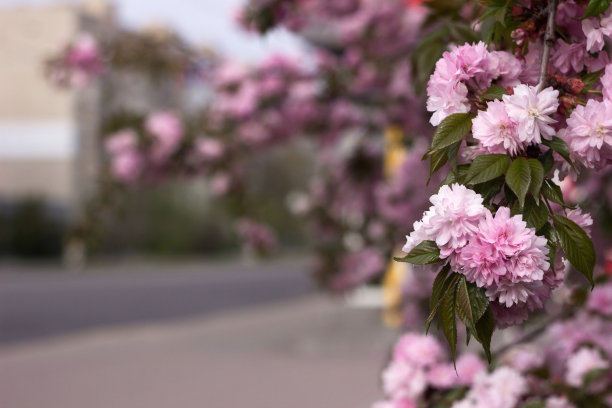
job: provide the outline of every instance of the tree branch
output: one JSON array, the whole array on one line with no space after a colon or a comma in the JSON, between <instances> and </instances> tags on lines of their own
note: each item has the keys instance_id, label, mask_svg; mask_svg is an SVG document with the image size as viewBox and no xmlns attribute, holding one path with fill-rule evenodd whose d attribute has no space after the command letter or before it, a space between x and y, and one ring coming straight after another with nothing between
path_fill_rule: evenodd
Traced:
<instances>
[{"instance_id":1,"label":"tree branch","mask_svg":"<svg viewBox=\"0 0 612 408\"><path fill-rule=\"evenodd\" d=\"M537 89L538 92L542 90L546 84L550 57L550 51L555 42L555 23L557 4L557 0L550 0L549 5L548 17L544 40L544 45Z\"/></svg>"},{"instance_id":2,"label":"tree branch","mask_svg":"<svg viewBox=\"0 0 612 408\"><path fill-rule=\"evenodd\" d=\"M548 317L541 324L541 325L529 332L525 332L522 336L508 344L505 345L496 350L492 353L494 357L498 357L505 352L513 347L523 343L529 342L535 339L545 332L546 329L553 323L562 318L567 317L568 314L562 313Z\"/></svg>"}]
</instances>

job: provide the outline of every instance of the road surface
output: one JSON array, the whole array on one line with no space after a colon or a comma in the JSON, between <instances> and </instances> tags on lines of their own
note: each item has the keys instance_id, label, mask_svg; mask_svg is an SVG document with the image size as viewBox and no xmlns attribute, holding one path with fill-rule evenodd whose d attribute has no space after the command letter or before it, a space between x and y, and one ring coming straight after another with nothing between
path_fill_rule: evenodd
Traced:
<instances>
[{"instance_id":1,"label":"road surface","mask_svg":"<svg viewBox=\"0 0 612 408\"><path fill-rule=\"evenodd\" d=\"M258 408L366 408L381 396L379 377L396 334L380 325L380 311L350 308L340 299L313 293L302 262L275 263L248 267L185 265L171 267L171 272L163 271L164 267L117 267L109 274L101 274L100 270L77 276L35 273L17 275L4 273L0 277L0 311L3 343L0 347L0 408L136 408L196 407L217 408L253 407Z\"/></svg>"},{"instance_id":2,"label":"road surface","mask_svg":"<svg viewBox=\"0 0 612 408\"><path fill-rule=\"evenodd\" d=\"M248 264L240 261L219 263L201 263L109 264L93 267L79 274L60 273L56 268L12 268L0 265L0 344L14 343L97 328L198 316L239 307L251 306L295 297L313 291L307 272L307 263L304 259Z\"/></svg>"}]
</instances>

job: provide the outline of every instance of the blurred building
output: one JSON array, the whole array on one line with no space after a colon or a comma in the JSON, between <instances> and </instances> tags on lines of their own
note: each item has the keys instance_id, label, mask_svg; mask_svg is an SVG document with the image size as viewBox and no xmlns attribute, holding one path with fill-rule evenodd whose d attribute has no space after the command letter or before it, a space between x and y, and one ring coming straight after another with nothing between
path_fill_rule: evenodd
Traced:
<instances>
[{"instance_id":1,"label":"blurred building","mask_svg":"<svg viewBox=\"0 0 612 408\"><path fill-rule=\"evenodd\" d=\"M21 6L0 7L0 53L3 59L0 69L0 200L8 202L28 197L36 197L65 208L76 207L79 194L79 176L83 174L82 161L86 156L91 166L96 166L91 150L95 136L91 131L95 125L95 106L91 102L85 106L78 104L90 98L69 90L59 91L50 84L43 75L44 61L77 33L95 24L98 29L109 31L114 29L114 11L107 2L89 2L78 5Z\"/></svg>"},{"instance_id":2,"label":"blurred building","mask_svg":"<svg viewBox=\"0 0 612 408\"><path fill-rule=\"evenodd\" d=\"M162 26L151 27L140 33L123 31L118 26L115 11L111 4L103 0L97 0L77 4L26 6L0 6L0 53L3 59L0 69L0 204L28 197L36 197L70 210L76 209L92 193L99 172L102 157L100 130L105 119L119 112L144 115L154 109L174 109L182 111L193 111L205 103L210 92L201 81L190 81L188 75L179 79L170 75L153 77L146 69L125 61L125 67L114 69L98 81L78 90L59 90L46 80L43 73L44 61L56 52L79 32L89 32L102 41L120 37L124 57L138 59L143 54L154 52L153 48L144 50L142 36L154 42L162 52L180 54L186 47L172 31ZM201 54L204 59L215 57L207 50ZM172 55L154 55L153 58L172 58Z\"/></svg>"}]
</instances>

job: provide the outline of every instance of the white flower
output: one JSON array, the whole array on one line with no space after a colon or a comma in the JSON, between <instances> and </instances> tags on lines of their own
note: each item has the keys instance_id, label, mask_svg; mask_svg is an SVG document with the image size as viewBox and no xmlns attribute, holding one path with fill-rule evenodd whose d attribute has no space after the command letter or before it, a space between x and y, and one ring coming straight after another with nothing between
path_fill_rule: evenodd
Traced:
<instances>
[{"instance_id":1,"label":"white flower","mask_svg":"<svg viewBox=\"0 0 612 408\"><path fill-rule=\"evenodd\" d=\"M537 93L536 87L520 84L514 88L514 95L504 95L503 98L509 118L518 124L518 131L519 139L526 143L541 143L541 137L550 138L556 133L551 124L557 121L548 116L556 112L558 105L558 98L559 92L551 87L549 87Z\"/></svg>"}]
</instances>

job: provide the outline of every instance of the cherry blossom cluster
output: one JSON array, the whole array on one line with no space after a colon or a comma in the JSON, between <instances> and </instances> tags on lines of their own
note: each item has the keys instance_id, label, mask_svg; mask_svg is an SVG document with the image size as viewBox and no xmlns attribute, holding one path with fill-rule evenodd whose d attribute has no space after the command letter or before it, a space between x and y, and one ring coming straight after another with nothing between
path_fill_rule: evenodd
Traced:
<instances>
[{"instance_id":1,"label":"cherry blossom cluster","mask_svg":"<svg viewBox=\"0 0 612 408\"><path fill-rule=\"evenodd\" d=\"M245 250L254 252L261 255L266 255L276 251L278 244L276 235L274 232L269 226L252 219L244 218L237 221L236 226L238 237Z\"/></svg>"},{"instance_id":2,"label":"cherry blossom cluster","mask_svg":"<svg viewBox=\"0 0 612 408\"><path fill-rule=\"evenodd\" d=\"M448 260L454 271L463 275L471 282L485 289L498 326L502 327L519 323L527 318L527 312L542 308L545 300L549 298L552 290L561 283L562 270L556 275L551 266L547 256L549 252L545 238L538 236L533 228L529 228L519 215L511 216L509 207L499 207L495 214L485 207L480 195L460 184L442 186L437 194L430 198L432 205L414 225L414 231L408 236L403 251L409 253L423 241L434 240L440 251L440 258Z\"/></svg>"},{"instance_id":3,"label":"cherry blossom cluster","mask_svg":"<svg viewBox=\"0 0 612 408\"><path fill-rule=\"evenodd\" d=\"M496 368L487 368L485 362L475 355L465 351L457 358L455 366L449 361L436 337L409 332L403 335L396 344L389 364L382 374L382 385L388 399L374 404L374 408L415 408L439 404L453 408L512 408L532 405L545 408L574 408L582 406L609 406L612 402L612 349L608 338L612 332L612 284L606 283L594 289L579 312L545 327L545 332L534 340L514 345L500 354Z\"/></svg>"},{"instance_id":4,"label":"cherry blossom cluster","mask_svg":"<svg viewBox=\"0 0 612 408\"><path fill-rule=\"evenodd\" d=\"M427 90L427 110L434 113L429 122L435 126L439 125L445 118L454 113L465 113L471 110L470 100L481 91L487 89L494 83L504 87L518 85L523 66L521 62L510 53L503 51L488 51L486 43L480 42L472 45L468 44L453 48L450 52L445 52L440 60L436 64L435 70L428 83Z\"/></svg>"},{"instance_id":5,"label":"cherry blossom cluster","mask_svg":"<svg viewBox=\"0 0 612 408\"><path fill-rule=\"evenodd\" d=\"M485 363L479 356L469 353L462 354L456 361L455 365L449 361L437 339L433 337L410 332L403 335L397 342L390 362L382 375L383 388L388 399L374 404L372 408L417 408L436 401L448 401L452 403L454 399L446 399L453 389L459 391L454 394L455 403L451 406L457 408L470 407L513 408L527 392L527 381L520 372L510 367L503 366L489 373Z\"/></svg>"},{"instance_id":6,"label":"cherry blossom cluster","mask_svg":"<svg viewBox=\"0 0 612 408\"><path fill-rule=\"evenodd\" d=\"M64 49L61 53L48 61L46 67L46 74L50 81L57 86L62 87L72 87L79 88L85 85L92 79L97 77L101 74L104 67L100 47L95 38L91 34L83 33L75 37Z\"/></svg>"},{"instance_id":7,"label":"cherry blossom cluster","mask_svg":"<svg viewBox=\"0 0 612 408\"><path fill-rule=\"evenodd\" d=\"M162 174L164 168L168 163L169 158L178 151L185 135L185 131L181 120L175 113L167 111L160 111L149 114L146 119L141 133L131 128L125 128L107 136L105 146L110 158L110 170L113 177L121 183L132 184L146 180L152 180Z\"/></svg>"}]
</instances>

